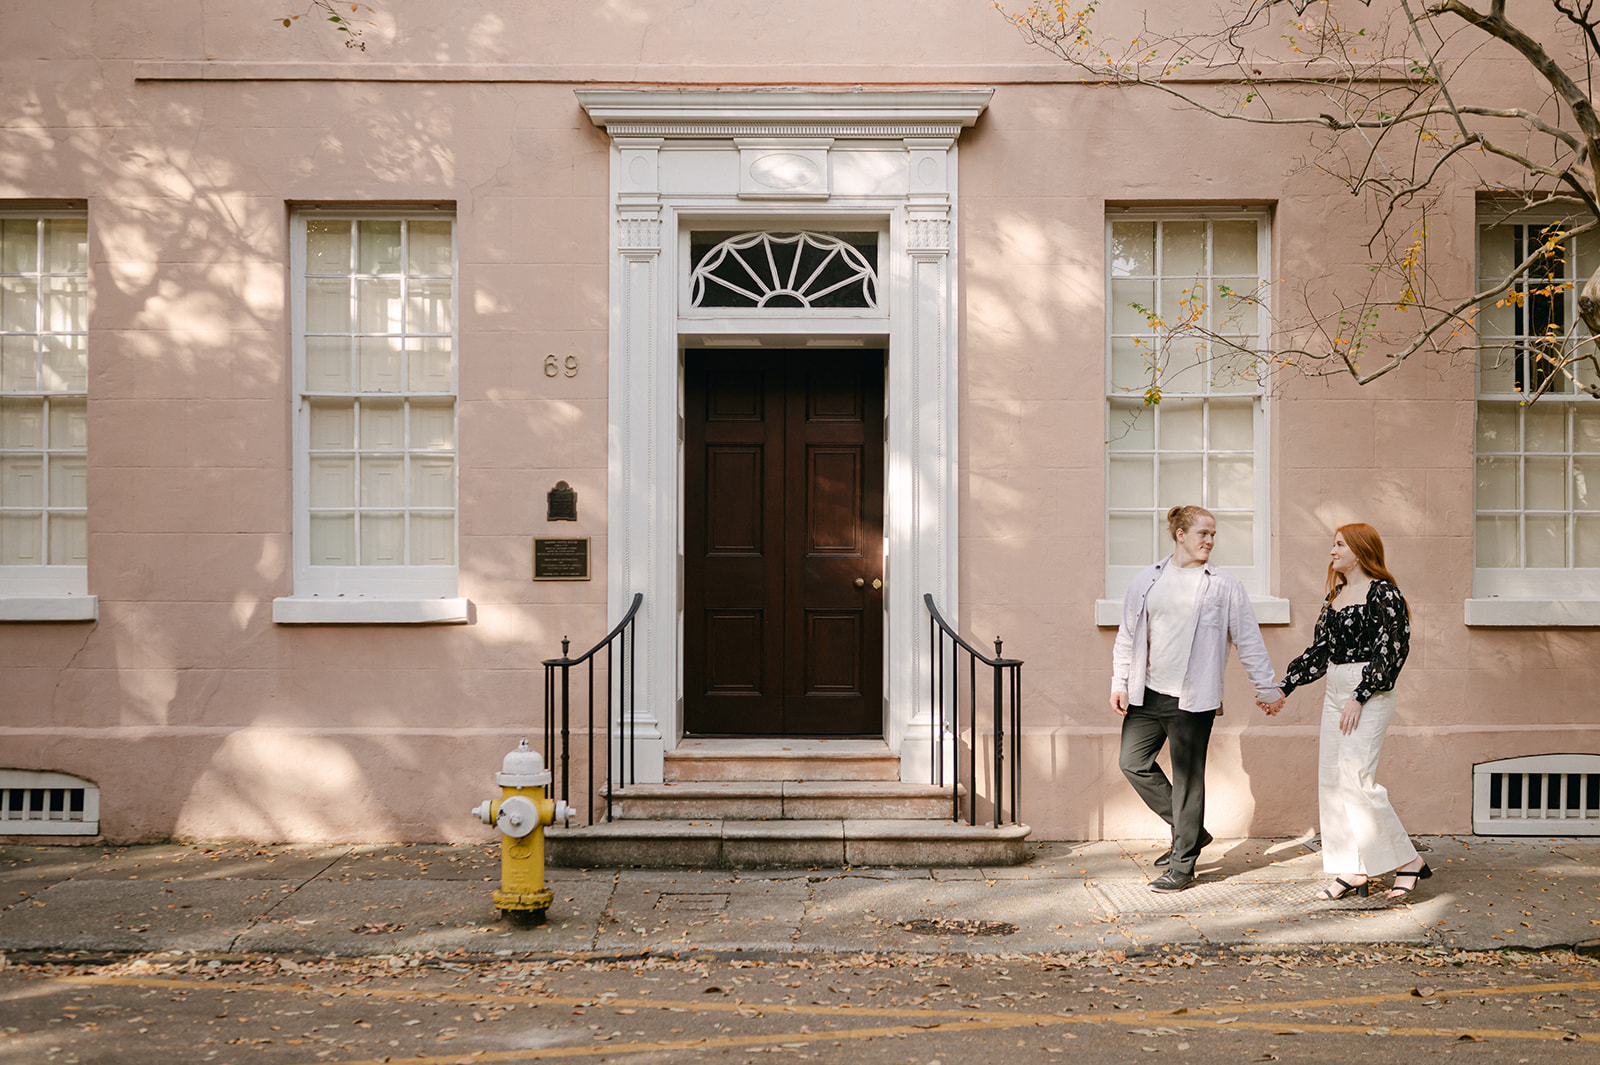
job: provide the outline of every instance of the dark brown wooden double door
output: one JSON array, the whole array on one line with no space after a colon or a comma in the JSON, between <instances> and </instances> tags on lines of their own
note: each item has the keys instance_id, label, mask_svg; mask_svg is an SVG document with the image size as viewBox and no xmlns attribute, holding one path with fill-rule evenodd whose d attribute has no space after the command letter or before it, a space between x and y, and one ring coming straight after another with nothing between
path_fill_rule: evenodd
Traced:
<instances>
[{"instance_id":1,"label":"dark brown wooden double door","mask_svg":"<svg viewBox=\"0 0 1600 1065\"><path fill-rule=\"evenodd\" d=\"M687 352L686 362L685 487L685 730L712 735L882 735L882 662L883 360L881 352L821 353L806 351Z\"/></svg>"}]
</instances>

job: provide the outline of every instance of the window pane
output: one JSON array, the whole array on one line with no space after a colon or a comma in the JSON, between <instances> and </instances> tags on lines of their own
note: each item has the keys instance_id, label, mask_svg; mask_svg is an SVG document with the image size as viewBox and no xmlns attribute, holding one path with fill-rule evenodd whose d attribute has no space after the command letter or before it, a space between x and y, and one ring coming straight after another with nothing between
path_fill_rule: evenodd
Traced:
<instances>
[{"instance_id":1,"label":"window pane","mask_svg":"<svg viewBox=\"0 0 1600 1065\"><path fill-rule=\"evenodd\" d=\"M87 418L86 399L51 399L49 425L49 446L53 449L74 449L81 450L87 448Z\"/></svg>"},{"instance_id":2,"label":"window pane","mask_svg":"<svg viewBox=\"0 0 1600 1065\"><path fill-rule=\"evenodd\" d=\"M1218 531L1212 558L1220 566L1250 566L1254 564L1253 541L1253 517L1248 514L1220 514L1215 514Z\"/></svg>"},{"instance_id":3,"label":"window pane","mask_svg":"<svg viewBox=\"0 0 1600 1065\"><path fill-rule=\"evenodd\" d=\"M0 277L0 331L11 332L36 332L39 327L38 283L34 278L14 277Z\"/></svg>"},{"instance_id":4,"label":"window pane","mask_svg":"<svg viewBox=\"0 0 1600 1065\"><path fill-rule=\"evenodd\" d=\"M1153 331L1148 315L1155 311L1154 282L1142 280L1118 280L1111 283L1112 331L1119 334L1147 334Z\"/></svg>"},{"instance_id":5,"label":"window pane","mask_svg":"<svg viewBox=\"0 0 1600 1065\"><path fill-rule=\"evenodd\" d=\"M39 224L36 219L17 218L13 219L0 219L0 273L31 273L37 271L38 254Z\"/></svg>"},{"instance_id":6,"label":"window pane","mask_svg":"<svg viewBox=\"0 0 1600 1065\"><path fill-rule=\"evenodd\" d=\"M41 390L54 391L83 392L87 390L87 336L44 336L40 338L43 357L41 380Z\"/></svg>"},{"instance_id":7,"label":"window pane","mask_svg":"<svg viewBox=\"0 0 1600 1065\"><path fill-rule=\"evenodd\" d=\"M1517 259L1515 252L1515 231L1509 225L1479 227L1479 272L1481 277L1491 279L1508 275L1516 265Z\"/></svg>"},{"instance_id":8,"label":"window pane","mask_svg":"<svg viewBox=\"0 0 1600 1065\"><path fill-rule=\"evenodd\" d=\"M1524 522L1527 551L1526 566L1540 568L1563 568L1567 566L1566 545L1566 517L1558 515L1528 515Z\"/></svg>"},{"instance_id":9,"label":"window pane","mask_svg":"<svg viewBox=\"0 0 1600 1065\"><path fill-rule=\"evenodd\" d=\"M355 456L319 456L310 460L310 505L315 508L350 507L355 503Z\"/></svg>"},{"instance_id":10,"label":"window pane","mask_svg":"<svg viewBox=\"0 0 1600 1065\"><path fill-rule=\"evenodd\" d=\"M306 222L307 242L307 259L306 272L316 274L349 274L351 261L350 240L350 222L343 220L321 220L313 219Z\"/></svg>"},{"instance_id":11,"label":"window pane","mask_svg":"<svg viewBox=\"0 0 1600 1065\"><path fill-rule=\"evenodd\" d=\"M357 272L364 274L401 274L401 222L397 220L375 220L358 222L358 260Z\"/></svg>"},{"instance_id":12,"label":"window pane","mask_svg":"<svg viewBox=\"0 0 1600 1065\"><path fill-rule=\"evenodd\" d=\"M349 300L349 283L341 279L308 278L306 282L306 329L312 333L350 333L352 329Z\"/></svg>"},{"instance_id":13,"label":"window pane","mask_svg":"<svg viewBox=\"0 0 1600 1065\"><path fill-rule=\"evenodd\" d=\"M409 339L406 344L408 387L412 392L429 392L446 393L452 391L451 355L452 347L451 341L448 337Z\"/></svg>"},{"instance_id":14,"label":"window pane","mask_svg":"<svg viewBox=\"0 0 1600 1065\"><path fill-rule=\"evenodd\" d=\"M1200 451L1204 446L1203 427L1204 400L1190 399L1186 400L1168 399L1162 402L1158 408L1159 445L1164 452L1178 450Z\"/></svg>"},{"instance_id":15,"label":"window pane","mask_svg":"<svg viewBox=\"0 0 1600 1065\"><path fill-rule=\"evenodd\" d=\"M332 565L343 566L355 564L354 545L354 517L350 514L321 514L313 513L310 517L310 561L312 565Z\"/></svg>"},{"instance_id":16,"label":"window pane","mask_svg":"<svg viewBox=\"0 0 1600 1065\"><path fill-rule=\"evenodd\" d=\"M1169 457L1164 455L1160 457L1158 507L1165 511L1173 506L1197 504L1202 498L1202 459L1198 456Z\"/></svg>"},{"instance_id":17,"label":"window pane","mask_svg":"<svg viewBox=\"0 0 1600 1065\"><path fill-rule=\"evenodd\" d=\"M1112 514L1108 522L1108 557L1110 565L1133 566L1144 566L1156 561L1158 557L1155 547L1155 521L1149 514L1127 515Z\"/></svg>"},{"instance_id":18,"label":"window pane","mask_svg":"<svg viewBox=\"0 0 1600 1065\"><path fill-rule=\"evenodd\" d=\"M1210 458L1210 475L1207 487L1207 507L1249 510L1254 506L1254 461L1252 456L1237 456L1217 457Z\"/></svg>"},{"instance_id":19,"label":"window pane","mask_svg":"<svg viewBox=\"0 0 1600 1065\"><path fill-rule=\"evenodd\" d=\"M1518 353L1509 345L1490 345L1479 350L1479 392L1502 394L1511 393L1516 390L1516 376Z\"/></svg>"},{"instance_id":20,"label":"window pane","mask_svg":"<svg viewBox=\"0 0 1600 1065\"><path fill-rule=\"evenodd\" d=\"M1208 296L1202 279L1190 277L1164 279L1161 288L1161 296L1158 309L1165 326L1171 330L1187 325L1205 325L1208 321Z\"/></svg>"},{"instance_id":21,"label":"window pane","mask_svg":"<svg viewBox=\"0 0 1600 1065\"><path fill-rule=\"evenodd\" d=\"M1477 449L1480 453L1513 452L1519 449L1518 430L1518 405L1513 402L1482 402L1478 405L1476 427Z\"/></svg>"},{"instance_id":22,"label":"window pane","mask_svg":"<svg viewBox=\"0 0 1600 1065\"><path fill-rule=\"evenodd\" d=\"M50 542L49 565L86 565L86 520L83 515L53 514L49 520Z\"/></svg>"},{"instance_id":23,"label":"window pane","mask_svg":"<svg viewBox=\"0 0 1600 1065\"><path fill-rule=\"evenodd\" d=\"M1256 394L1260 390L1261 382L1258 376L1262 371L1257 359L1247 351L1229 347L1220 342L1213 344L1209 365L1211 390L1219 392ZM1240 341L1240 345L1251 346L1253 342Z\"/></svg>"},{"instance_id":24,"label":"window pane","mask_svg":"<svg viewBox=\"0 0 1600 1065\"><path fill-rule=\"evenodd\" d=\"M1108 496L1109 506L1116 508L1136 508L1153 506L1155 500L1154 477L1154 459L1146 456L1113 456L1110 461Z\"/></svg>"},{"instance_id":25,"label":"window pane","mask_svg":"<svg viewBox=\"0 0 1600 1065\"><path fill-rule=\"evenodd\" d=\"M43 328L60 332L81 332L87 330L88 281L86 276L70 277L47 277L42 280L43 302Z\"/></svg>"},{"instance_id":26,"label":"window pane","mask_svg":"<svg viewBox=\"0 0 1600 1065\"><path fill-rule=\"evenodd\" d=\"M1253 220L1213 222L1212 232L1214 244L1212 271L1217 274L1250 275L1252 289L1258 272L1257 259L1257 223Z\"/></svg>"},{"instance_id":27,"label":"window pane","mask_svg":"<svg viewBox=\"0 0 1600 1065\"><path fill-rule=\"evenodd\" d=\"M450 331L453 318L453 282L446 280L412 281L409 286L407 309L408 316L407 329L411 332L445 333Z\"/></svg>"},{"instance_id":28,"label":"window pane","mask_svg":"<svg viewBox=\"0 0 1600 1065\"><path fill-rule=\"evenodd\" d=\"M350 348L350 339L344 336L306 338L306 388L311 392L345 393L351 391Z\"/></svg>"},{"instance_id":29,"label":"window pane","mask_svg":"<svg viewBox=\"0 0 1600 1065\"><path fill-rule=\"evenodd\" d=\"M404 530L404 518L397 513L363 515L360 534L361 544L361 564L385 566L403 564Z\"/></svg>"},{"instance_id":30,"label":"window pane","mask_svg":"<svg viewBox=\"0 0 1600 1065\"><path fill-rule=\"evenodd\" d=\"M1139 399L1111 399L1110 404L1108 434L1108 447L1112 450L1151 450L1154 446L1154 429L1155 413Z\"/></svg>"},{"instance_id":31,"label":"window pane","mask_svg":"<svg viewBox=\"0 0 1600 1065\"><path fill-rule=\"evenodd\" d=\"M358 389L363 392L396 393L402 391L401 368L401 337L363 337L356 340L359 378Z\"/></svg>"},{"instance_id":32,"label":"window pane","mask_svg":"<svg viewBox=\"0 0 1600 1065\"><path fill-rule=\"evenodd\" d=\"M1574 451L1593 452L1600 452L1600 408L1584 403L1573 408L1573 447Z\"/></svg>"},{"instance_id":33,"label":"window pane","mask_svg":"<svg viewBox=\"0 0 1600 1065\"><path fill-rule=\"evenodd\" d=\"M1141 345L1130 339L1117 338L1111 341L1112 361L1112 383L1114 388L1127 390L1142 395L1151 382L1152 374L1151 367L1153 354L1148 344Z\"/></svg>"},{"instance_id":34,"label":"window pane","mask_svg":"<svg viewBox=\"0 0 1600 1065\"><path fill-rule=\"evenodd\" d=\"M1210 430L1210 445L1213 451L1222 450L1254 451L1253 421L1255 403L1250 400L1214 400L1209 404Z\"/></svg>"},{"instance_id":35,"label":"window pane","mask_svg":"<svg viewBox=\"0 0 1600 1065\"><path fill-rule=\"evenodd\" d=\"M310 406L310 445L311 449L348 449L354 447L354 403L348 401L339 403L315 403Z\"/></svg>"},{"instance_id":36,"label":"window pane","mask_svg":"<svg viewBox=\"0 0 1600 1065\"><path fill-rule=\"evenodd\" d=\"M361 461L361 506L393 508L406 506L403 473L403 461L398 457L375 458L365 455Z\"/></svg>"},{"instance_id":37,"label":"window pane","mask_svg":"<svg viewBox=\"0 0 1600 1065\"><path fill-rule=\"evenodd\" d=\"M400 404L396 402L385 402L367 401L361 406L360 425L360 447L364 450L398 450L404 448L404 424Z\"/></svg>"},{"instance_id":38,"label":"window pane","mask_svg":"<svg viewBox=\"0 0 1600 1065\"><path fill-rule=\"evenodd\" d=\"M1150 222L1119 221L1112 224L1111 248L1111 271L1113 277L1123 277L1131 275L1149 276L1154 273L1155 258L1154 253L1154 224Z\"/></svg>"},{"instance_id":39,"label":"window pane","mask_svg":"<svg viewBox=\"0 0 1600 1065\"><path fill-rule=\"evenodd\" d=\"M454 460L448 457L430 457L414 457L411 462L411 507L454 507L455 501Z\"/></svg>"},{"instance_id":40,"label":"window pane","mask_svg":"<svg viewBox=\"0 0 1600 1065\"><path fill-rule=\"evenodd\" d=\"M1480 457L1477 461L1476 502L1478 510L1515 510L1519 508L1519 467L1517 458Z\"/></svg>"},{"instance_id":41,"label":"window pane","mask_svg":"<svg viewBox=\"0 0 1600 1065\"><path fill-rule=\"evenodd\" d=\"M41 455L0 457L0 507L39 507L45 504L44 461Z\"/></svg>"},{"instance_id":42,"label":"window pane","mask_svg":"<svg viewBox=\"0 0 1600 1065\"><path fill-rule=\"evenodd\" d=\"M1530 458L1525 459L1524 469L1525 485L1524 507L1531 510L1565 510L1567 506L1565 490L1567 481L1567 467L1565 458Z\"/></svg>"},{"instance_id":43,"label":"window pane","mask_svg":"<svg viewBox=\"0 0 1600 1065\"><path fill-rule=\"evenodd\" d=\"M1565 450L1565 422L1566 404L1554 402L1535 402L1524 408L1524 450L1531 452L1559 452Z\"/></svg>"},{"instance_id":44,"label":"window pane","mask_svg":"<svg viewBox=\"0 0 1600 1065\"><path fill-rule=\"evenodd\" d=\"M1477 567L1488 568L1513 568L1520 566L1520 550L1518 540L1518 518L1510 515L1480 515L1476 518L1475 535L1475 559Z\"/></svg>"},{"instance_id":45,"label":"window pane","mask_svg":"<svg viewBox=\"0 0 1600 1065\"><path fill-rule=\"evenodd\" d=\"M87 506L86 478L86 459L80 456L66 456L58 455L52 457L49 462L50 478L50 493L49 502L52 508L65 507L82 508Z\"/></svg>"},{"instance_id":46,"label":"window pane","mask_svg":"<svg viewBox=\"0 0 1600 1065\"><path fill-rule=\"evenodd\" d=\"M422 514L412 518L412 530L411 563L415 565L453 565L455 561L455 536L453 516L448 514Z\"/></svg>"},{"instance_id":47,"label":"window pane","mask_svg":"<svg viewBox=\"0 0 1600 1065\"><path fill-rule=\"evenodd\" d=\"M0 390L11 391L38 391L38 371L37 340L33 335L25 336L0 336Z\"/></svg>"},{"instance_id":48,"label":"window pane","mask_svg":"<svg viewBox=\"0 0 1600 1065\"><path fill-rule=\"evenodd\" d=\"M453 271L451 244L452 223L448 221L413 221L408 226L408 272L414 275L451 275Z\"/></svg>"},{"instance_id":49,"label":"window pane","mask_svg":"<svg viewBox=\"0 0 1600 1065\"><path fill-rule=\"evenodd\" d=\"M1600 517L1589 515L1577 515L1574 520L1574 566L1600 569Z\"/></svg>"},{"instance_id":50,"label":"window pane","mask_svg":"<svg viewBox=\"0 0 1600 1065\"><path fill-rule=\"evenodd\" d=\"M39 448L43 443L44 404L42 400L17 398L0 398L0 448L12 449Z\"/></svg>"},{"instance_id":51,"label":"window pane","mask_svg":"<svg viewBox=\"0 0 1600 1065\"><path fill-rule=\"evenodd\" d=\"M0 513L0 565L45 565L42 549L42 515L35 513Z\"/></svg>"},{"instance_id":52,"label":"window pane","mask_svg":"<svg viewBox=\"0 0 1600 1065\"><path fill-rule=\"evenodd\" d=\"M403 328L401 297L401 285L400 281L359 279L356 283L357 289L359 331L365 333L388 333L401 332Z\"/></svg>"},{"instance_id":53,"label":"window pane","mask_svg":"<svg viewBox=\"0 0 1600 1065\"><path fill-rule=\"evenodd\" d=\"M1167 221L1161 227L1162 256L1161 273L1167 276L1177 274L1196 274L1206 271L1205 238L1206 223L1202 221Z\"/></svg>"},{"instance_id":54,"label":"window pane","mask_svg":"<svg viewBox=\"0 0 1600 1065\"><path fill-rule=\"evenodd\" d=\"M1574 508L1580 510L1600 510L1600 458L1590 457L1576 457L1573 459L1572 500Z\"/></svg>"},{"instance_id":55,"label":"window pane","mask_svg":"<svg viewBox=\"0 0 1600 1065\"><path fill-rule=\"evenodd\" d=\"M453 450L455 445L454 407L450 404L413 402L410 409L411 425L411 438L410 447L414 450Z\"/></svg>"}]
</instances>

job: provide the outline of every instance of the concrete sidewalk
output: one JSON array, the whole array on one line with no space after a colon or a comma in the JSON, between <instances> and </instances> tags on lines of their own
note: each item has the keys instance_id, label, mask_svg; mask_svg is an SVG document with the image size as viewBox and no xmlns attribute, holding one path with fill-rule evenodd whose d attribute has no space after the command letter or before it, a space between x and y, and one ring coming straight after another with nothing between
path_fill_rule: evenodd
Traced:
<instances>
[{"instance_id":1,"label":"concrete sidewalk","mask_svg":"<svg viewBox=\"0 0 1600 1065\"><path fill-rule=\"evenodd\" d=\"M1405 905L1389 905L1380 897L1319 904L1311 897L1326 881L1319 855L1302 840L1218 840L1205 851L1194 888L1162 896L1147 888L1162 842L1033 843L1026 864L1003 868L862 868L733 872L629 869L549 870L556 901L544 926L518 927L497 919L490 895L499 878L498 846L380 845L0 847L0 952L382 955L463 951L474 957L566 952L791 951L933 951L1046 953L1114 949L1140 952L1242 945L1264 949L1340 944L1429 945L1470 950L1600 945L1600 839L1428 837L1417 840L1435 873Z\"/></svg>"}]
</instances>

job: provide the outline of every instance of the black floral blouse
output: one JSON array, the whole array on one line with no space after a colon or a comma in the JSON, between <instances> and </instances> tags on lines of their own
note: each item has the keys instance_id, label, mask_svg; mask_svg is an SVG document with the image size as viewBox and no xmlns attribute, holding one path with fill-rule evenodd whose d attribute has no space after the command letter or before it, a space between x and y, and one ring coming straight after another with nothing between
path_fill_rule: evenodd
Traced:
<instances>
[{"instance_id":1,"label":"black floral blouse","mask_svg":"<svg viewBox=\"0 0 1600 1065\"><path fill-rule=\"evenodd\" d=\"M1288 666L1281 689L1285 694L1324 675L1330 664L1368 663L1352 696L1363 705L1374 694L1392 689L1409 653L1409 621L1405 600L1396 586L1385 580L1372 580L1364 603L1357 603L1338 609L1327 607L1318 618L1311 645Z\"/></svg>"}]
</instances>

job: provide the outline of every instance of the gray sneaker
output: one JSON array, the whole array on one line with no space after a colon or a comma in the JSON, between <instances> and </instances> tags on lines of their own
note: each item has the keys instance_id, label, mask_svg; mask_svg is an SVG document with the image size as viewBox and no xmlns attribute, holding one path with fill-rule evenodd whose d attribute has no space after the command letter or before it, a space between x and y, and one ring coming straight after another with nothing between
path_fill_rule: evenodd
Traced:
<instances>
[{"instance_id":1,"label":"gray sneaker","mask_svg":"<svg viewBox=\"0 0 1600 1065\"><path fill-rule=\"evenodd\" d=\"M1150 884L1150 888L1153 892L1164 893L1173 893L1183 891L1192 885L1196 881L1194 875L1170 869Z\"/></svg>"}]
</instances>

